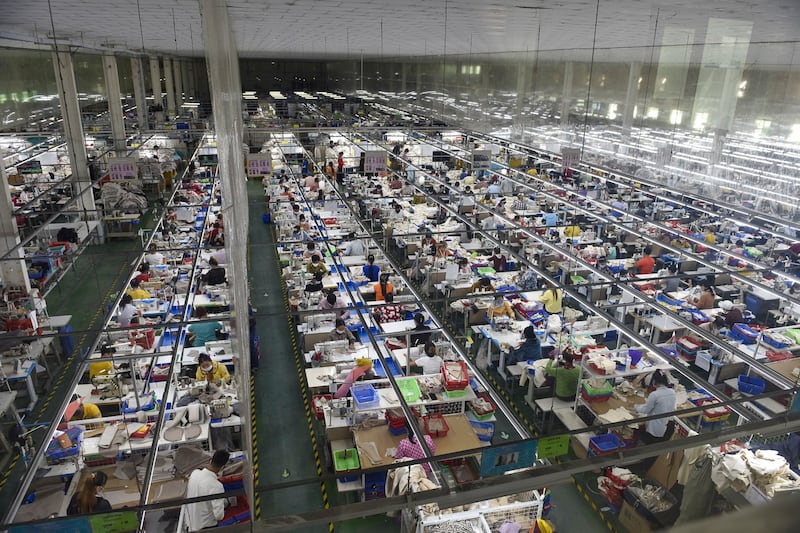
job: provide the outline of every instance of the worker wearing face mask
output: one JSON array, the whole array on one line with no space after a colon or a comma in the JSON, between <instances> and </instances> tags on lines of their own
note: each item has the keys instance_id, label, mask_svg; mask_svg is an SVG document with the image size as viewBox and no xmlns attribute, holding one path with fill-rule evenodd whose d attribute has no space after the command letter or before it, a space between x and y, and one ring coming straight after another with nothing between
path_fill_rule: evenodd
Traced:
<instances>
[{"instance_id":1,"label":"worker wearing face mask","mask_svg":"<svg viewBox=\"0 0 800 533\"><path fill-rule=\"evenodd\" d=\"M210 355L202 352L198 357L198 361L199 365L196 374L196 379L199 381L206 381L217 385L221 385L230 381L230 375L225 365L211 359Z\"/></svg>"}]
</instances>

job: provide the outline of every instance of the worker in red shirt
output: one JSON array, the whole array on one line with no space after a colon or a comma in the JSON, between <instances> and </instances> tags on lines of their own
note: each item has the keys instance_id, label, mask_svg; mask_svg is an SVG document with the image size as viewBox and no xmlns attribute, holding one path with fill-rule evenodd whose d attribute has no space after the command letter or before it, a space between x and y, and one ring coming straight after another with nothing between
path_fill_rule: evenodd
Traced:
<instances>
[{"instance_id":1,"label":"worker in red shirt","mask_svg":"<svg viewBox=\"0 0 800 533\"><path fill-rule=\"evenodd\" d=\"M644 256L637 261L635 265L637 269L637 274L652 274L655 266L655 259L651 256L652 252L652 248L648 246L644 248Z\"/></svg>"}]
</instances>

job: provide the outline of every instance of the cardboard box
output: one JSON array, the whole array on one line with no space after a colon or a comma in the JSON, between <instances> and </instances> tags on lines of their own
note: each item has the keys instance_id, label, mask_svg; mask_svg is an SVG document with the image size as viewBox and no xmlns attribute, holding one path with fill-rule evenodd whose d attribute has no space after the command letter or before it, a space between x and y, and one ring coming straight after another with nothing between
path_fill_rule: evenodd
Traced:
<instances>
[{"instance_id":1,"label":"cardboard box","mask_svg":"<svg viewBox=\"0 0 800 533\"><path fill-rule=\"evenodd\" d=\"M645 477L656 481L669 490L677 483L677 475L683 459L683 451L680 450L659 456L655 462L648 471ZM681 438L676 433L672 439Z\"/></svg>"},{"instance_id":2,"label":"cardboard box","mask_svg":"<svg viewBox=\"0 0 800 533\"><path fill-rule=\"evenodd\" d=\"M621 525L630 533L644 533L652 531L655 529L651 523L644 517L637 512L627 501L623 501L623 503L618 518Z\"/></svg>"}]
</instances>

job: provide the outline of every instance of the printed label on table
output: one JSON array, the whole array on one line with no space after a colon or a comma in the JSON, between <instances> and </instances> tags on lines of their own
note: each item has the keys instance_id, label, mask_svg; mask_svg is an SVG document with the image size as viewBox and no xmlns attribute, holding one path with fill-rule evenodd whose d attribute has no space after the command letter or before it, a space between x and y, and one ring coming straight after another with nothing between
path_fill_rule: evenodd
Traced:
<instances>
[{"instance_id":1,"label":"printed label on table","mask_svg":"<svg viewBox=\"0 0 800 533\"><path fill-rule=\"evenodd\" d=\"M561 456L567 454L569 449L570 439L569 435L562 436L544 437L539 439L538 446L538 458L549 458Z\"/></svg>"}]
</instances>

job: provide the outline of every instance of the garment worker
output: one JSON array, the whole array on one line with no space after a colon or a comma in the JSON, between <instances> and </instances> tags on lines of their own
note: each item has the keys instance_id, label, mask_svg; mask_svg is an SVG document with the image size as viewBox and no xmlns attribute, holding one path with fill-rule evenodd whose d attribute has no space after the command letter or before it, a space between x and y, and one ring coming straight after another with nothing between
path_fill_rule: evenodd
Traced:
<instances>
[{"instance_id":1,"label":"garment worker","mask_svg":"<svg viewBox=\"0 0 800 533\"><path fill-rule=\"evenodd\" d=\"M69 516L98 513L107 512L112 510L110 502L101 496L103 489L107 482L108 476L102 471L88 472L84 470L78 490L73 495L67 507L67 515Z\"/></svg>"},{"instance_id":2,"label":"garment worker","mask_svg":"<svg viewBox=\"0 0 800 533\"><path fill-rule=\"evenodd\" d=\"M557 287L552 287L546 290L545 290L539 300L544 306L545 311L551 314L557 314L562 312L563 308L563 291Z\"/></svg>"},{"instance_id":3,"label":"garment worker","mask_svg":"<svg viewBox=\"0 0 800 533\"><path fill-rule=\"evenodd\" d=\"M229 452L222 450L217 450L205 468L193 471L189 477L186 488L186 498L195 498L220 494L224 494L224 487L217 477L219 473L228 462L230 458ZM190 533L214 527L224 518L227 499L223 496L217 499L184 505L186 522Z\"/></svg>"},{"instance_id":4,"label":"garment worker","mask_svg":"<svg viewBox=\"0 0 800 533\"><path fill-rule=\"evenodd\" d=\"M208 342L217 340L217 333L222 331L223 325L217 321L204 321L202 322L194 322L189 325L188 330L190 335L187 336L187 341L191 340L190 346L199 347L203 346ZM208 312L205 307L196 307L194 312L195 316L198 320L207 320Z\"/></svg>"},{"instance_id":5,"label":"garment worker","mask_svg":"<svg viewBox=\"0 0 800 533\"><path fill-rule=\"evenodd\" d=\"M551 359L544 370L547 374L554 377L555 381L555 396L559 399L565 401L574 401L581 372L581 368L574 366L574 357L571 351L565 351L560 358L560 363L556 363Z\"/></svg>"},{"instance_id":6,"label":"garment worker","mask_svg":"<svg viewBox=\"0 0 800 533\"><path fill-rule=\"evenodd\" d=\"M425 342L423 354L415 360L411 361L411 365L421 368L423 374L441 374L441 368L444 362L441 356L437 355L435 343L430 342Z\"/></svg>"},{"instance_id":7,"label":"garment worker","mask_svg":"<svg viewBox=\"0 0 800 533\"><path fill-rule=\"evenodd\" d=\"M219 386L229 382L231 377L226 365L212 359L210 355L206 353L201 353L198 357L198 367L196 371L196 379L199 381L205 381Z\"/></svg>"},{"instance_id":8,"label":"garment worker","mask_svg":"<svg viewBox=\"0 0 800 533\"><path fill-rule=\"evenodd\" d=\"M334 329L330 332L329 337L329 341L347 340L351 347L356 341L355 337L351 331L347 327L344 320L340 318L335 320Z\"/></svg>"}]
</instances>

